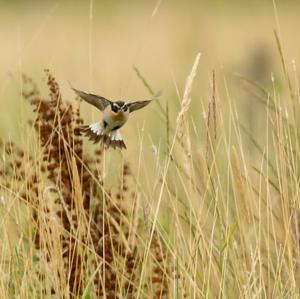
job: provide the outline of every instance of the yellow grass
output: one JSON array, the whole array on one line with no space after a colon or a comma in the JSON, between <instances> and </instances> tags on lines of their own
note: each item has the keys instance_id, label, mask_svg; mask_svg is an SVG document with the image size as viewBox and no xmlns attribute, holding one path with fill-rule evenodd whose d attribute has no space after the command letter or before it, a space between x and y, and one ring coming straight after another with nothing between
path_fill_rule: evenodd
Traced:
<instances>
[{"instance_id":1,"label":"yellow grass","mask_svg":"<svg viewBox=\"0 0 300 299\"><path fill-rule=\"evenodd\" d=\"M199 4L195 1L163 1L127 3L89 1L77 3L65 2L21 5L17 4L0 4L0 33L2 40L0 63L0 105L2 113L0 124L0 298L251 298L296 298L300 297L299 180L299 112L300 97L297 64L300 46L297 36L299 5L292 1L287 3L223 4ZM76 134L76 127L80 122L89 123L102 117L95 109L76 101L67 81L77 88L115 99L146 99L163 89L161 99L133 115L122 131L128 151L101 151ZM32 112L33 108L39 109L40 102L48 109ZM70 114L69 108L76 114L77 107L82 115ZM43 68L51 68L45 76ZM47 111L53 112L46 121ZM33 77L33 82L22 74Z\"/></svg>"}]
</instances>

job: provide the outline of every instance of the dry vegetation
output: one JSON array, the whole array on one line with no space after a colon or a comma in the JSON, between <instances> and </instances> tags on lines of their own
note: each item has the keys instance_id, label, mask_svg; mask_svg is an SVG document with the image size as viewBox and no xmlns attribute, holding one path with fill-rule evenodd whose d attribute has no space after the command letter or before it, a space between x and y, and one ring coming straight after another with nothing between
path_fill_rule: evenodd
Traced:
<instances>
[{"instance_id":1,"label":"dry vegetation","mask_svg":"<svg viewBox=\"0 0 300 299\"><path fill-rule=\"evenodd\" d=\"M288 116L287 107L283 108L276 87L270 92L253 82L247 81L253 89L260 92L260 100L264 102L267 115L266 122L266 143L262 149L251 136L251 141L260 152L259 169L245 163L243 144L240 138L241 132L235 108L230 106L232 126L238 140L234 147L229 147L227 137L222 124L222 110L218 112L215 71L212 75L212 96L208 107L206 133L206 152L196 147L192 139L188 113L191 100L190 94L200 58L197 54L191 73L187 78L180 111L174 127L170 122L167 109L159 108L164 117L169 140L164 159L157 168L158 197L151 203L143 200L143 191L130 171L129 165L121 159L120 173L116 174L117 182L112 189L106 186L104 175L105 153L98 145L94 154L88 154L78 128L83 122L80 116L80 110L63 99L58 85L53 76L46 70L49 96L44 99L31 79L23 75L23 97L33 107L34 119L28 123L36 133L36 141L31 135L32 143L31 150L25 150L10 142L1 141L2 160L1 173L1 193L3 238L2 249L1 298L82 298L161 298L204 297L287 298L298 297L300 276L299 260L300 248L298 219L299 215L298 121L296 117L299 101L298 87L293 85L285 73L294 115ZM12 242L5 225L13 221L18 230L17 241ZM160 220L160 209L165 208L161 203L168 200L169 218ZM153 91L136 68L137 74L149 90ZM280 54L283 55L279 40L276 34Z\"/></svg>"},{"instance_id":2,"label":"dry vegetation","mask_svg":"<svg viewBox=\"0 0 300 299\"><path fill-rule=\"evenodd\" d=\"M129 136L128 151L102 150L100 146L90 144L80 133L77 127L83 124L83 105L79 100L69 101L65 98L55 77L47 70L44 84L48 90L48 96L43 95L44 86L25 75L20 76L22 100L32 111L23 140L0 140L0 298L56 298L75 299L108 298L300 298L300 196L299 190L300 168L300 92L296 63L290 69L279 34L275 32L274 46L282 71L269 76L269 69L263 70L262 57L256 57L255 80L238 75L234 88L227 76L218 69L212 71L206 80L210 81L209 100L194 102L203 97L196 80L202 60L200 53L196 57L181 91L175 82L171 93L163 93L162 100L152 107L155 132L161 135L160 143L152 140L141 123L136 137ZM134 67L137 80L152 96L156 93L138 68ZM242 109L235 95L246 94L251 103ZM181 100L179 110L173 104L176 96ZM244 92L235 93L236 87Z\"/></svg>"},{"instance_id":3,"label":"dry vegetation","mask_svg":"<svg viewBox=\"0 0 300 299\"><path fill-rule=\"evenodd\" d=\"M137 292L156 298L160 298L169 292L167 277L170 269L167 260L167 252L156 231L150 243L149 260L144 262L143 250L148 234L138 222L139 210L135 208L138 201L134 186L130 181L131 175L128 164L123 163L119 184L114 194L104 186L102 177L98 170L103 156L102 150L98 149L91 158L84 151L82 138L78 127L82 122L79 109L75 111L70 104L63 102L58 85L53 76L46 70L49 93L48 99L43 99L31 79L24 76L25 89L23 96L31 104L36 115L32 125L37 134L37 141L40 148L40 155L34 156L17 147L11 142L1 144L4 161L1 171L1 184L2 198L14 196L22 205L22 210L28 212L27 224L24 228L26 235L22 235L22 247L25 251L19 251L17 256L32 259L30 266L23 260L24 274L30 273L32 281L21 290L22 297L37 297L74 298L90 296L100 298L136 298ZM3 282L7 287L3 296L12 298L17 296L22 277L15 278L8 277ZM152 267L141 287L139 287L138 280L143 264L151 261ZM9 267L5 266L2 271L8 271Z\"/></svg>"}]
</instances>

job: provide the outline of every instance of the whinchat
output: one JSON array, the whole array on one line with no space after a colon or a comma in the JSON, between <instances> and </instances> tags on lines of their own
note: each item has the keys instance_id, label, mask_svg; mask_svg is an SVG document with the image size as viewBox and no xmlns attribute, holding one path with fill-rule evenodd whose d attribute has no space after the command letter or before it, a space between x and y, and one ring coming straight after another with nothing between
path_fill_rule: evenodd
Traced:
<instances>
[{"instance_id":1,"label":"whinchat","mask_svg":"<svg viewBox=\"0 0 300 299\"><path fill-rule=\"evenodd\" d=\"M119 130L127 121L131 112L138 110L146 106L159 96L161 94L157 94L153 99L149 100L131 102L117 101L114 102L103 97L94 94L86 93L82 91L72 88L78 96L90 104L94 106L99 109L103 113L101 121L97 122L87 125L81 127L81 131L92 140L95 142L93 143L101 142L105 148L113 147L114 148L126 148L126 146L119 131Z\"/></svg>"}]
</instances>

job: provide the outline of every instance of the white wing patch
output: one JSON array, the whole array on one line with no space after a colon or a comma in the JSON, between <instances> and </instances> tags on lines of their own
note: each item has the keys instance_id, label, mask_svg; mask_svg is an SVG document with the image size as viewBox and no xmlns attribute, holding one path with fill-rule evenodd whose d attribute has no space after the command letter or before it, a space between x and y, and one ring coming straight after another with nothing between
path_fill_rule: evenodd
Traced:
<instances>
[{"instance_id":1,"label":"white wing patch","mask_svg":"<svg viewBox=\"0 0 300 299\"><path fill-rule=\"evenodd\" d=\"M119 131L117 130L118 131L113 131L108 134L109 138L113 141L121 141L123 140L121 135Z\"/></svg>"},{"instance_id":2,"label":"white wing patch","mask_svg":"<svg viewBox=\"0 0 300 299\"><path fill-rule=\"evenodd\" d=\"M97 123L93 123L89 125L90 130L95 134L99 136L102 135L102 127L100 123L98 121Z\"/></svg>"},{"instance_id":3,"label":"white wing patch","mask_svg":"<svg viewBox=\"0 0 300 299\"><path fill-rule=\"evenodd\" d=\"M117 148L121 148L119 149L125 148L126 150L126 146L119 131L117 130L107 132L107 128L104 129L101 123L97 122L98 123L93 123L89 125L83 126L81 128L81 132L83 132L89 139L95 143L101 142L104 146L104 148L110 148L108 147Z\"/></svg>"}]
</instances>

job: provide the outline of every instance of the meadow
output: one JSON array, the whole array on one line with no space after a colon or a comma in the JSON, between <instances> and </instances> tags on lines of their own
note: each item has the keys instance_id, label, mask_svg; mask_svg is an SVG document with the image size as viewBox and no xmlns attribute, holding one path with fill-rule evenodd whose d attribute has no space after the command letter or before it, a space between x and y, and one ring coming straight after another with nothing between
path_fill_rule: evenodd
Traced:
<instances>
[{"instance_id":1,"label":"meadow","mask_svg":"<svg viewBox=\"0 0 300 299\"><path fill-rule=\"evenodd\" d=\"M244 1L163 1L116 1L0 2L0 35L2 39L0 62L0 206L0 298L108 298L300 298L299 159L300 99L298 62L300 50L300 43L297 39L300 5L295 1ZM78 127L100 119L100 112L78 99L70 87L70 83L76 88L102 95L110 99L145 100L162 91L161 98L133 115L121 131L127 146L126 150L105 150L98 144L94 145L81 135Z\"/></svg>"}]
</instances>

